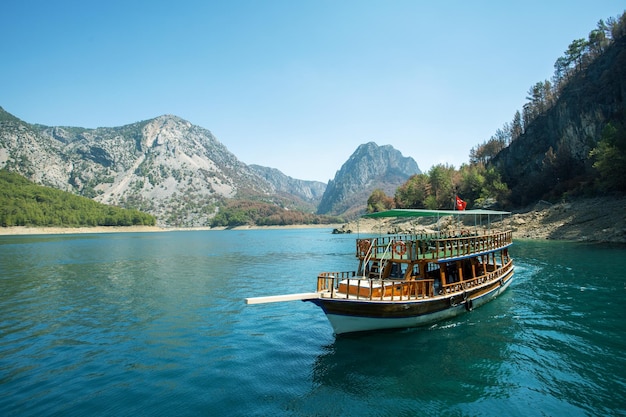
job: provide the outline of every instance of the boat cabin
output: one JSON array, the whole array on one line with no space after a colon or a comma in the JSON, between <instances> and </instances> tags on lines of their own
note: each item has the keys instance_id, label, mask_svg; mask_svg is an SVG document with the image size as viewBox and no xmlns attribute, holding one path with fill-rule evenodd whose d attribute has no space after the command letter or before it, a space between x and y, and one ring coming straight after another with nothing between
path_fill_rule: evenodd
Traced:
<instances>
[{"instance_id":1,"label":"boat cabin","mask_svg":"<svg viewBox=\"0 0 626 417\"><path fill-rule=\"evenodd\" d=\"M495 278L494 272L513 267L508 248L512 243L512 232L476 229L472 232L465 230L454 233L428 233L391 235L372 238L360 238L356 240L356 256L359 260L358 270L352 273L323 273L318 276L318 291L330 290L349 297L376 299L413 299L431 297L465 291ZM429 214L436 211L423 210Z\"/></svg>"}]
</instances>

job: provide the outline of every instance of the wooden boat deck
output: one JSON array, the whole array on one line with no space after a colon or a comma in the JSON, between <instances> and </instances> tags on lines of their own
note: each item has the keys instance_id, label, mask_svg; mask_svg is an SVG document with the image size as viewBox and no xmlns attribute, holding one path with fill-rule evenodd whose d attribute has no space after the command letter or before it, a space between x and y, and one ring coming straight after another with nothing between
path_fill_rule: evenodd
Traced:
<instances>
[{"instance_id":1,"label":"wooden boat deck","mask_svg":"<svg viewBox=\"0 0 626 417\"><path fill-rule=\"evenodd\" d=\"M398 235L356 240L356 256L360 262L359 271L333 272L324 272L318 275L317 290L322 298L340 298L352 300L389 301L400 301L430 299L449 296L454 293L475 292L478 288L491 285L514 268L507 249L512 243L512 232L504 231L473 235L448 236L434 235Z\"/></svg>"}]
</instances>

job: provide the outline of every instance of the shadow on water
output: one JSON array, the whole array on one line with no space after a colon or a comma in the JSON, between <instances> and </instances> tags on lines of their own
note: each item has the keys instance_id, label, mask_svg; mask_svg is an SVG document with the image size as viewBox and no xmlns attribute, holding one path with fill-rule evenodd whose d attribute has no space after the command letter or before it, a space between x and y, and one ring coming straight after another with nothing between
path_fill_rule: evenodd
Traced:
<instances>
[{"instance_id":1,"label":"shadow on water","mask_svg":"<svg viewBox=\"0 0 626 417\"><path fill-rule=\"evenodd\" d=\"M513 337L514 327L513 318L499 308L492 308L494 303L509 304L505 294L498 299L469 314L428 327L393 331L338 336L332 344L324 346L324 353L318 356L313 367L313 379L315 388L306 400L307 404L333 404L338 415L349 415L358 408L361 415L402 415L402 413L439 414L443 412L462 412L464 404L470 404L490 396L497 397L507 390L503 385L508 378L502 365L511 354L505 341Z\"/></svg>"}]
</instances>

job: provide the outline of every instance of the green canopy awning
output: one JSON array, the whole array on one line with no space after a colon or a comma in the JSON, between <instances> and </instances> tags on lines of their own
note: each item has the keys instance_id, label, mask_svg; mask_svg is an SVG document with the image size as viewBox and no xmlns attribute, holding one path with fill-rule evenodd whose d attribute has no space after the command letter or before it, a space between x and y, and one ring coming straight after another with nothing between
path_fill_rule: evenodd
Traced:
<instances>
[{"instance_id":1,"label":"green canopy awning","mask_svg":"<svg viewBox=\"0 0 626 417\"><path fill-rule=\"evenodd\" d=\"M511 213L506 211L488 210L481 209L469 210L438 210L416 209L393 209L385 211L367 214L366 214L361 217L368 218L401 217L434 217L451 216L449 215L457 216L480 215L510 215Z\"/></svg>"}]
</instances>

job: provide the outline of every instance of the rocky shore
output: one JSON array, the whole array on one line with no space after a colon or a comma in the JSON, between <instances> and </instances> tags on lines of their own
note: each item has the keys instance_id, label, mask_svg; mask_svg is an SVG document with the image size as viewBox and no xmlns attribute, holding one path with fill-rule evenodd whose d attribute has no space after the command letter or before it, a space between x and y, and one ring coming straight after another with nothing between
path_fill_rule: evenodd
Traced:
<instances>
[{"instance_id":1,"label":"rocky shore","mask_svg":"<svg viewBox=\"0 0 626 417\"><path fill-rule=\"evenodd\" d=\"M513 215L512 223L516 238L601 242L620 243L626 243L626 198L594 198L577 200L555 204L540 202L533 207Z\"/></svg>"},{"instance_id":2,"label":"rocky shore","mask_svg":"<svg viewBox=\"0 0 626 417\"><path fill-rule=\"evenodd\" d=\"M541 201L530 207L513 212L511 219L506 219L514 233L514 239L542 239L614 243L626 243L626 197L619 198L604 198L580 199L554 204ZM362 219L342 225L337 231L341 233L349 232L356 233L387 233L433 231L443 227L435 225L433 220L423 220L385 219L379 220ZM453 226L444 223L443 228Z\"/></svg>"}]
</instances>

